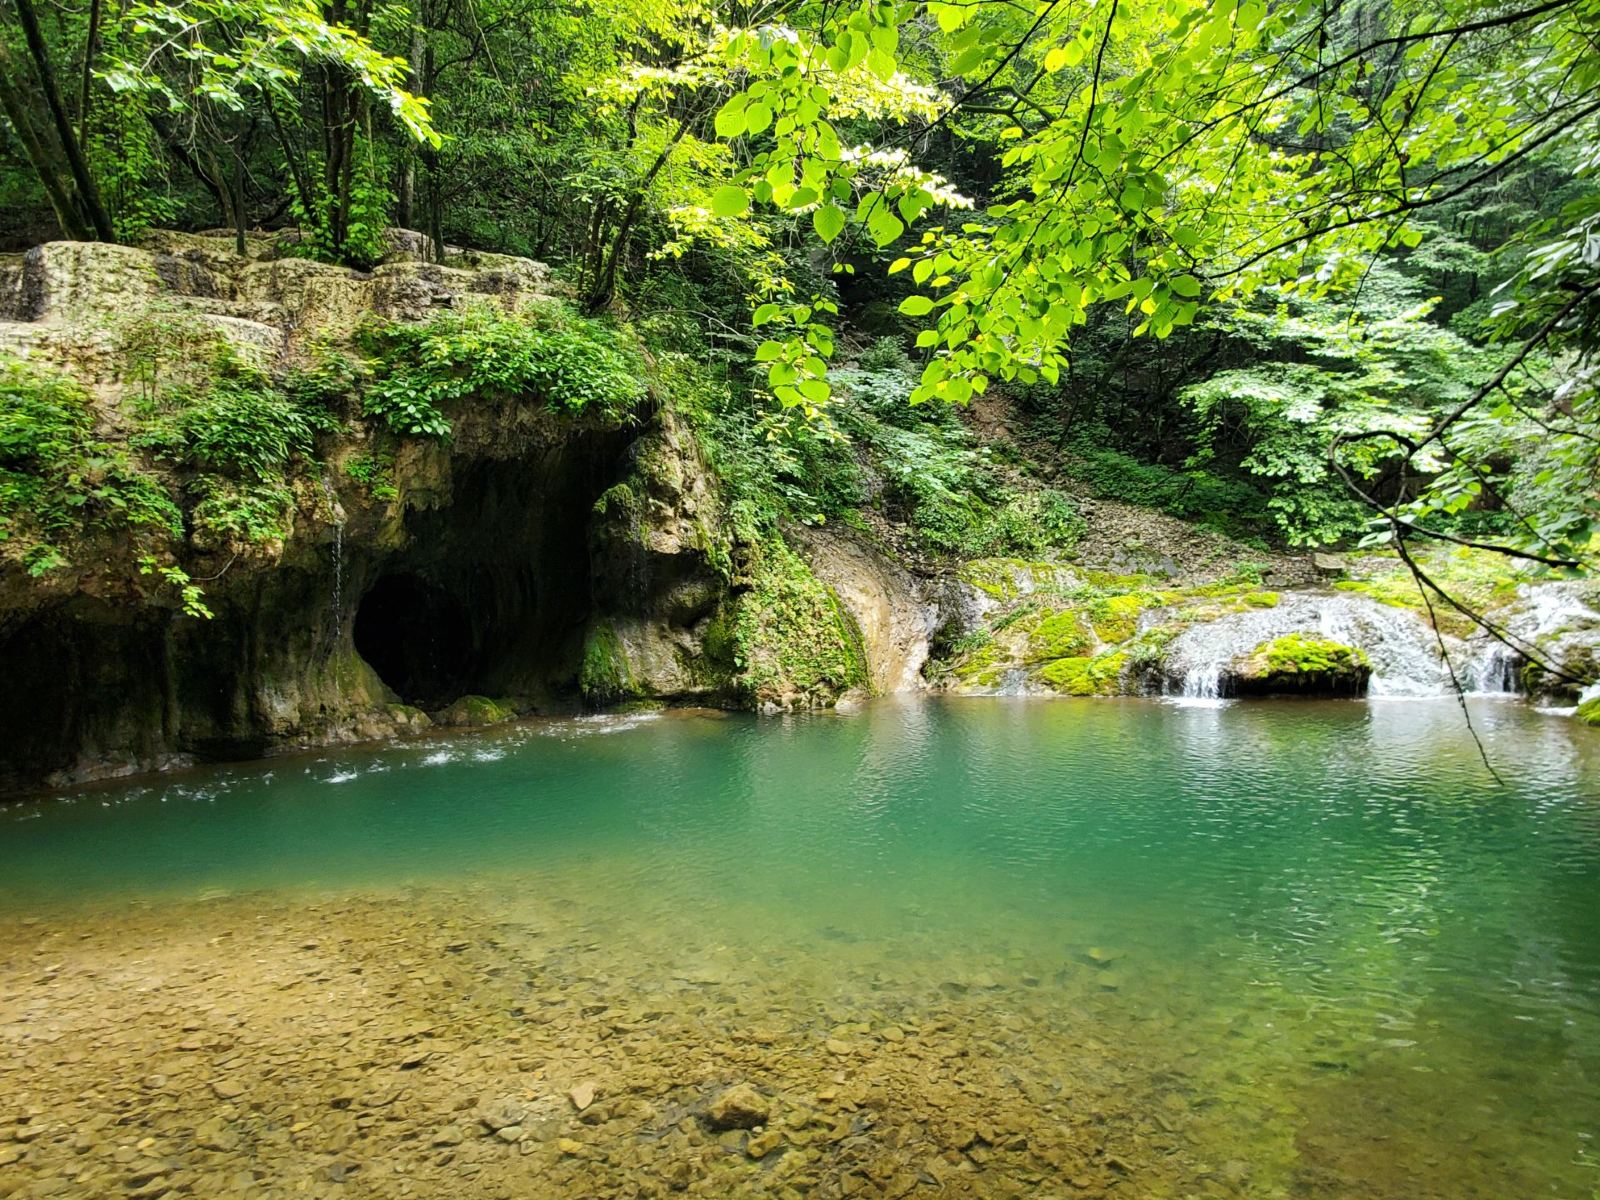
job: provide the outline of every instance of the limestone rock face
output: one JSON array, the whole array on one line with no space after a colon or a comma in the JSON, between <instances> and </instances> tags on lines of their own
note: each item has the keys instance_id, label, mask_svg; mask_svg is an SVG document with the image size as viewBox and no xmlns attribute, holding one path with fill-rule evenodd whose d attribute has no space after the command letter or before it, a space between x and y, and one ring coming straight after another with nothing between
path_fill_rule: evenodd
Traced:
<instances>
[{"instance_id":1,"label":"limestone rock face","mask_svg":"<svg viewBox=\"0 0 1600 1200\"><path fill-rule=\"evenodd\" d=\"M244 257L235 253L232 237L153 232L142 247L73 242L48 242L19 255L0 256L0 344L15 351L54 341L99 338L121 318L146 311L158 303L207 318L226 330L237 343L256 345L273 357L302 348L310 338L348 333L366 315L413 322L477 297L508 304L557 291L544 264L510 257L449 250L444 264L423 261L414 239L397 230L391 255L368 273L290 255L295 232L250 237Z\"/></svg>"},{"instance_id":2,"label":"limestone rock face","mask_svg":"<svg viewBox=\"0 0 1600 1200\"><path fill-rule=\"evenodd\" d=\"M0 559L0 656L9 680L0 693L0 789L59 784L204 759L250 757L281 747L369 739L426 728L430 710L446 722L480 723L574 696L584 628L595 601L587 530L596 498L630 468L624 452L641 430L556 414L530 401L462 406L449 443L404 438L389 447L393 488L378 496L349 470L380 449L353 401L308 467L294 477L282 535L235 551L187 539L181 563L204 588L211 620L183 615L171 590L136 567L137 548L126 535L97 535L65 567L35 576L14 560ZM423 261L403 234L387 262L365 273L285 254L284 235L253 237L242 257L226 237L166 234L140 247L58 242L0 259L0 350L68 371L88 390L98 437L125 439L137 391L125 339L130 323L174 315L212 325L269 371L293 366L312 342L345 338L366 315L408 322L471 303L511 304L553 293L547 270L537 262L452 251L443 265Z\"/></svg>"},{"instance_id":3,"label":"limestone rock face","mask_svg":"<svg viewBox=\"0 0 1600 1200\"><path fill-rule=\"evenodd\" d=\"M734 665L711 631L729 600L732 548L713 478L691 431L670 412L665 412L626 450L627 474L596 501L590 532L596 610L587 635L581 683L585 696L597 703L636 698L715 700L730 697Z\"/></svg>"},{"instance_id":4,"label":"limestone rock face","mask_svg":"<svg viewBox=\"0 0 1600 1200\"><path fill-rule=\"evenodd\" d=\"M922 673L929 656L930 641L941 625L942 606L933 581L920 579L850 532L800 527L790 533L816 575L854 617L861 633L872 693L882 695L921 690L926 685Z\"/></svg>"}]
</instances>

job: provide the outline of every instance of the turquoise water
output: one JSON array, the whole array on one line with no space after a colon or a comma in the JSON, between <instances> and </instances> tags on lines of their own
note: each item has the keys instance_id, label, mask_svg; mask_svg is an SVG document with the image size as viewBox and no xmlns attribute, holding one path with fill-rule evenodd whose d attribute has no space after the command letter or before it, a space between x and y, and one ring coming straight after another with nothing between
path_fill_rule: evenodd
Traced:
<instances>
[{"instance_id":1,"label":"turquoise water","mask_svg":"<svg viewBox=\"0 0 1600 1200\"><path fill-rule=\"evenodd\" d=\"M1600 736L1509 702L1475 704L1472 717L1504 785L1489 777L1451 702L1307 703L1181 707L1151 702L876 702L855 713L776 719L690 714L560 721L395 747L298 757L186 774L0 809L0 906L17 919L228 892L356 891L402 883L461 889L476 905L519 894L562 903L575 921L663 974L714 960L800 992L837 990L867 969L884 989L992 990L998 1012L1014 989L1058 996L1061 1028L1083 1021L1139 1071L1183 1071L1209 1103L1188 1126L1200 1153L1253 1171L1247 1195L1592 1197L1600 1178Z\"/></svg>"}]
</instances>

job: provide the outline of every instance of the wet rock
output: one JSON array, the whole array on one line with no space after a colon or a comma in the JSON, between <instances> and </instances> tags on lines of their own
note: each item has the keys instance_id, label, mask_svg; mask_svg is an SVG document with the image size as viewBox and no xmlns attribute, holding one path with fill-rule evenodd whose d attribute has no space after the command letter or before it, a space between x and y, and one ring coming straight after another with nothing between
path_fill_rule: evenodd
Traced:
<instances>
[{"instance_id":1,"label":"wet rock","mask_svg":"<svg viewBox=\"0 0 1600 1200\"><path fill-rule=\"evenodd\" d=\"M751 1129L768 1121L771 1110L770 1102L748 1084L740 1084L724 1090L706 1110L705 1121L708 1127L715 1131L735 1129Z\"/></svg>"},{"instance_id":2,"label":"wet rock","mask_svg":"<svg viewBox=\"0 0 1600 1200\"><path fill-rule=\"evenodd\" d=\"M747 1155L753 1159L761 1160L784 1143L784 1135L776 1130L769 1129L751 1137L745 1147Z\"/></svg>"},{"instance_id":3,"label":"wet rock","mask_svg":"<svg viewBox=\"0 0 1600 1200\"><path fill-rule=\"evenodd\" d=\"M492 1134L507 1127L520 1125L527 1114L526 1107L514 1098L502 1098L482 1107L477 1116L484 1129Z\"/></svg>"},{"instance_id":4,"label":"wet rock","mask_svg":"<svg viewBox=\"0 0 1600 1200\"><path fill-rule=\"evenodd\" d=\"M576 1110L582 1112L590 1107L596 1096L596 1088L594 1084L589 1082L583 1082L568 1091L568 1097Z\"/></svg>"},{"instance_id":5,"label":"wet rock","mask_svg":"<svg viewBox=\"0 0 1600 1200\"><path fill-rule=\"evenodd\" d=\"M460 1127L455 1125L449 1125L438 1130L432 1140L432 1145L439 1147L453 1147L461 1144L464 1140L464 1134Z\"/></svg>"},{"instance_id":6,"label":"wet rock","mask_svg":"<svg viewBox=\"0 0 1600 1200\"><path fill-rule=\"evenodd\" d=\"M200 1126L195 1133L195 1143L204 1149L220 1152L230 1152L238 1148L239 1138L221 1118L214 1118Z\"/></svg>"},{"instance_id":7,"label":"wet rock","mask_svg":"<svg viewBox=\"0 0 1600 1200\"><path fill-rule=\"evenodd\" d=\"M570 1138L563 1137L557 1140L557 1148L563 1155L576 1157L584 1155L587 1151L587 1147L582 1143Z\"/></svg>"},{"instance_id":8,"label":"wet rock","mask_svg":"<svg viewBox=\"0 0 1600 1200\"><path fill-rule=\"evenodd\" d=\"M245 1088L235 1080L227 1079L213 1081L212 1091L220 1099L229 1100L244 1095Z\"/></svg>"}]
</instances>

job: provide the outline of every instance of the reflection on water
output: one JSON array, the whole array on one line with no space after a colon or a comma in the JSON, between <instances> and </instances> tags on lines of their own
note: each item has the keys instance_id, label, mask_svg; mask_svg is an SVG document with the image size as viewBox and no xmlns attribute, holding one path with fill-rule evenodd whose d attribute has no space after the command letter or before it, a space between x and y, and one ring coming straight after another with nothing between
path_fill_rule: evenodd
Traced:
<instances>
[{"instance_id":1,"label":"reflection on water","mask_svg":"<svg viewBox=\"0 0 1600 1200\"><path fill-rule=\"evenodd\" d=\"M1452 702L1236 704L1223 707L984 700L874 703L853 714L762 720L701 715L577 719L369 752L290 758L0 809L0 893L9 912L50 918L159 896L179 900L213 889L348 892L401 883L452 889L488 915L513 919L521 902L560 906L624 970L681 978L710 970L786 996L796 1012L815 1002L988 996L997 1021L1016 1008L1012 988L1057 1015L1064 1056L1087 1028L1149 1080L1183 1077L1193 1111L1185 1131L1225 1195L1591 1197L1600 1172L1600 737L1510 704L1475 704L1472 715L1506 787L1489 778Z\"/></svg>"}]
</instances>

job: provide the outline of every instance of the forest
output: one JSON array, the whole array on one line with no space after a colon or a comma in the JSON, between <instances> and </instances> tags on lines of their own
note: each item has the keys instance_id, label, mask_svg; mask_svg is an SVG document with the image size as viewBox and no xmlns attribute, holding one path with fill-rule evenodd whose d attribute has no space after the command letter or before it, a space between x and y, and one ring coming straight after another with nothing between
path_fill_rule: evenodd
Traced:
<instances>
[{"instance_id":1,"label":"forest","mask_svg":"<svg viewBox=\"0 0 1600 1200\"><path fill-rule=\"evenodd\" d=\"M674 385L714 428L726 472L762 517L822 519L851 511L849 438L884 441L905 510L934 547L974 549L998 497L947 437L949 407L1002 402L1030 448L1028 470L1276 546L1474 544L1562 572L1591 565L1600 492L1600 51L1600 4L1587 0L1536 3L1140 0L703 4L533 3L520 0L3 0L0 240L16 249L58 238L136 243L152 229L296 231L293 253L364 269L384 258L389 228L416 229L435 258L449 244L545 260L570 289L573 329L627 325L639 353L682 365Z\"/></svg>"},{"instance_id":2,"label":"forest","mask_svg":"<svg viewBox=\"0 0 1600 1200\"><path fill-rule=\"evenodd\" d=\"M565 1200L1600 1200L1600 0L0 0L0 1200Z\"/></svg>"}]
</instances>

